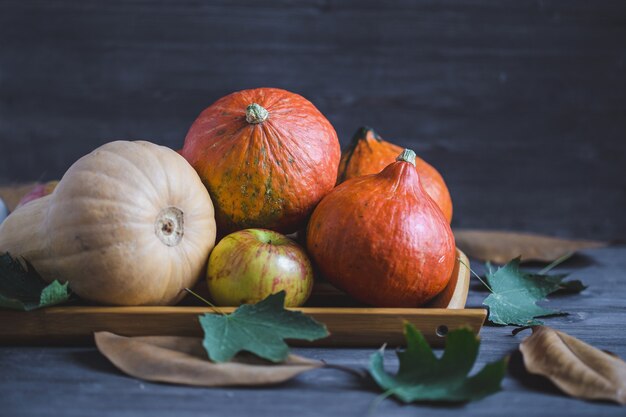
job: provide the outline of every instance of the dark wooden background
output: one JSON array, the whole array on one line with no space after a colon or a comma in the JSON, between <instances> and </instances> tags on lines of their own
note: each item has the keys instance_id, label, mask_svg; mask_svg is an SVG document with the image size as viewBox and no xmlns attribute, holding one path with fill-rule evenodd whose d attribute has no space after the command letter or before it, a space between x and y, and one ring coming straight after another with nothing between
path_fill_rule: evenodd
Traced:
<instances>
[{"instance_id":1,"label":"dark wooden background","mask_svg":"<svg viewBox=\"0 0 626 417\"><path fill-rule=\"evenodd\" d=\"M454 226L529 230L565 236L612 239L626 237L626 2L577 0L549 1L508 0L400 1L351 0L175 1L99 1L0 0L0 183L60 177L74 160L101 144L114 139L144 139L179 148L190 125L200 111L220 97L235 90L263 86L281 87L301 94L311 100L333 123L344 145L359 125L371 125L385 138L412 148L440 169L447 180L455 202Z\"/></svg>"}]
</instances>

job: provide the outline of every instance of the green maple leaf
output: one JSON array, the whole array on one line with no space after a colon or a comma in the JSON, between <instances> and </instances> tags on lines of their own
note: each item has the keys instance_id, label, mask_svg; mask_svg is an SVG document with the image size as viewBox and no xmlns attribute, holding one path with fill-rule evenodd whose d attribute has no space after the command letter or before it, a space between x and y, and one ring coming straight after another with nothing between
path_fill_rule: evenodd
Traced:
<instances>
[{"instance_id":1,"label":"green maple leaf","mask_svg":"<svg viewBox=\"0 0 626 417\"><path fill-rule=\"evenodd\" d=\"M28 311L62 303L68 300L70 296L68 284L61 284L56 280L49 284L45 283L32 267L25 268L19 261L11 257L8 253L0 254L0 307L4 308Z\"/></svg>"},{"instance_id":2,"label":"green maple leaf","mask_svg":"<svg viewBox=\"0 0 626 417\"><path fill-rule=\"evenodd\" d=\"M399 369L396 375L390 375L384 369L383 359L384 347L371 356L369 371L376 382L385 392L384 396L392 395L406 403L417 401L449 401L456 402L476 400L501 390L500 384L506 372L507 358L485 365L482 370L472 377L468 377L477 357L480 343L478 338L468 329L463 328L452 331L446 336L446 346L442 357L438 360L421 333L411 323L405 323L404 331L407 342L406 351L396 352L399 360Z\"/></svg>"},{"instance_id":3,"label":"green maple leaf","mask_svg":"<svg viewBox=\"0 0 626 417\"><path fill-rule=\"evenodd\" d=\"M284 339L299 339L311 341L326 337L329 333L324 325L298 311L284 310L285 291L271 295L256 304L244 304L230 314L206 314L200 317L201 326L204 332L203 345L210 359L215 362L226 362L233 358L238 352L246 351L273 362L283 362L289 354L289 348Z\"/></svg>"},{"instance_id":4,"label":"green maple leaf","mask_svg":"<svg viewBox=\"0 0 626 417\"><path fill-rule=\"evenodd\" d=\"M566 313L538 306L537 302L545 299L548 295L557 291L574 292L579 292L586 288L579 280L563 282L567 274L552 275L528 273L519 269L520 258L516 258L494 272L488 263L486 278L486 284L491 293L482 303L489 307L489 321L494 324L527 326L544 324L537 317L556 315Z\"/></svg>"}]
</instances>

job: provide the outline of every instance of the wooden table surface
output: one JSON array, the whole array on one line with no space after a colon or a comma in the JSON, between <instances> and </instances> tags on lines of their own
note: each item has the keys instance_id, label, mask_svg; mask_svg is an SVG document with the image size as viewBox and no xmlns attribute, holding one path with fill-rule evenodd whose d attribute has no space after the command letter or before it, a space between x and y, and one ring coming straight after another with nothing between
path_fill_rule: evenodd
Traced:
<instances>
[{"instance_id":1,"label":"wooden table surface","mask_svg":"<svg viewBox=\"0 0 626 417\"><path fill-rule=\"evenodd\" d=\"M205 389L143 382L122 374L92 347L5 347L0 347L0 415L12 417L50 415L79 416L198 416L202 415L239 416L303 416L325 415L364 416L378 392L372 384L336 370L325 369L308 372L283 385L269 388ZM425 412L430 416L447 415L505 416L565 415L624 416L626 409L610 403L586 402L566 397L545 380L524 374L516 348L529 331L512 336L510 327L483 327L478 366L512 353L509 371L503 382L503 391L481 401L462 405L402 405L390 399L380 403L373 416L414 416ZM626 321L626 246L588 251L565 264L559 271L572 271L571 278L581 279L590 287L581 294L553 297L548 305L571 312L566 316L545 319L547 324L626 358L626 336L623 331ZM373 349L352 349L299 348L294 351L301 355L351 367L366 367ZM477 284L472 287L468 304L478 306L486 295ZM392 351L387 353L387 364L390 368L398 364ZM473 262L477 270L483 271L478 262Z\"/></svg>"}]
</instances>

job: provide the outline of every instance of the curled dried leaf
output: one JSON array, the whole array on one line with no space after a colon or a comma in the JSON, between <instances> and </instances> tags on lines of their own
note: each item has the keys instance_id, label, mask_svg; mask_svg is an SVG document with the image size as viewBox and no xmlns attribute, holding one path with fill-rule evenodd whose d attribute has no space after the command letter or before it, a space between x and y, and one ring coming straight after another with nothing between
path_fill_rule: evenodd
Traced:
<instances>
[{"instance_id":1,"label":"curled dried leaf","mask_svg":"<svg viewBox=\"0 0 626 417\"><path fill-rule=\"evenodd\" d=\"M216 363L210 362L203 347L201 338L168 336L124 337L108 332L96 332L95 337L96 344L101 353L111 361L118 369L131 376L145 380L178 384L210 387L225 386L254 386L276 384L286 381L306 371L322 367L325 363L290 354L283 363L275 364L247 354L238 355L232 361L225 363Z\"/></svg>"},{"instance_id":2,"label":"curled dried leaf","mask_svg":"<svg viewBox=\"0 0 626 417\"><path fill-rule=\"evenodd\" d=\"M458 230L454 231L457 247L465 252L471 258L503 264L513 258L521 257L522 261L530 261L551 262L569 254L585 249L595 248L607 246L606 242L583 240L564 239L527 233L479 230Z\"/></svg>"},{"instance_id":3,"label":"curled dried leaf","mask_svg":"<svg viewBox=\"0 0 626 417\"><path fill-rule=\"evenodd\" d=\"M611 355L567 334L545 326L534 326L532 335L525 339L520 345L525 367L531 373L547 377L564 392L573 397L596 400L610 400L626 406L626 363L618 357Z\"/></svg>"}]
</instances>

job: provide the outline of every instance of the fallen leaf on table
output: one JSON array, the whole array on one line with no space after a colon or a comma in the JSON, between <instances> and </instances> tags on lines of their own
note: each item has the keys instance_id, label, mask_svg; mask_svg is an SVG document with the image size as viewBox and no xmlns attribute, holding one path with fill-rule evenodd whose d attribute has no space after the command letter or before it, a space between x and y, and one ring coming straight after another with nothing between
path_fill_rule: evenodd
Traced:
<instances>
[{"instance_id":1,"label":"fallen leaf on table","mask_svg":"<svg viewBox=\"0 0 626 417\"><path fill-rule=\"evenodd\" d=\"M329 336L325 325L320 323L298 311L284 309L285 291L271 295L256 304L245 304L239 307L231 314L205 314L200 317L200 323L204 332L203 344L211 360L215 362L226 362L242 351L250 352L264 359L274 362L282 362L288 356L289 348L284 339L298 339L312 341Z\"/></svg>"},{"instance_id":2,"label":"fallen leaf on table","mask_svg":"<svg viewBox=\"0 0 626 417\"><path fill-rule=\"evenodd\" d=\"M532 335L525 339L520 345L525 367L530 373L544 376L548 378L563 391L573 397L596 400L610 400L626 406L626 363L618 357L602 351L567 334L544 326L534 326Z\"/></svg>"},{"instance_id":3,"label":"fallen leaf on table","mask_svg":"<svg viewBox=\"0 0 626 417\"><path fill-rule=\"evenodd\" d=\"M417 401L464 401L477 400L501 390L500 384L506 372L507 358L485 365L482 370L472 377L467 377L477 358L480 343L478 338L468 329L460 329L452 331L446 336L446 346L442 357L438 359L434 354L421 333L411 323L405 323L404 331L407 342L406 351L396 352L399 360L399 369L396 375L390 375L384 369L383 358L384 348L370 357L370 373L378 385L386 391L384 395L392 395L406 403Z\"/></svg>"},{"instance_id":4,"label":"fallen leaf on table","mask_svg":"<svg viewBox=\"0 0 626 417\"><path fill-rule=\"evenodd\" d=\"M61 284L56 280L49 284L43 281L32 267L27 268L20 262L12 257L9 253L0 254L0 307L5 308L27 311L59 304L65 302L70 298L70 294L67 283Z\"/></svg>"},{"instance_id":5,"label":"fallen leaf on table","mask_svg":"<svg viewBox=\"0 0 626 417\"><path fill-rule=\"evenodd\" d=\"M283 364L274 364L251 355L239 355L227 363L214 363L209 361L200 338L168 336L126 337L107 332L96 332L95 341L99 351L124 373L143 380L179 384L210 387L225 386L252 386L276 384L286 381L304 372L325 366L323 362L312 360L294 355L289 355Z\"/></svg>"},{"instance_id":6,"label":"fallen leaf on table","mask_svg":"<svg viewBox=\"0 0 626 417\"><path fill-rule=\"evenodd\" d=\"M471 258L503 264L514 257L521 257L522 261L532 261L551 262L569 254L585 249L595 248L607 246L606 242L583 240L564 239L528 233L462 229L455 229L454 234L457 246Z\"/></svg>"},{"instance_id":7,"label":"fallen leaf on table","mask_svg":"<svg viewBox=\"0 0 626 417\"><path fill-rule=\"evenodd\" d=\"M520 259L516 258L494 271L489 266L486 275L486 285L491 293L482 303L490 308L488 319L493 324L525 326L543 324L536 317L560 314L564 313L539 306L537 302L545 299L547 295L562 290L572 292L586 288L580 281L562 282L568 274L550 275L528 273L519 269Z\"/></svg>"}]
</instances>

